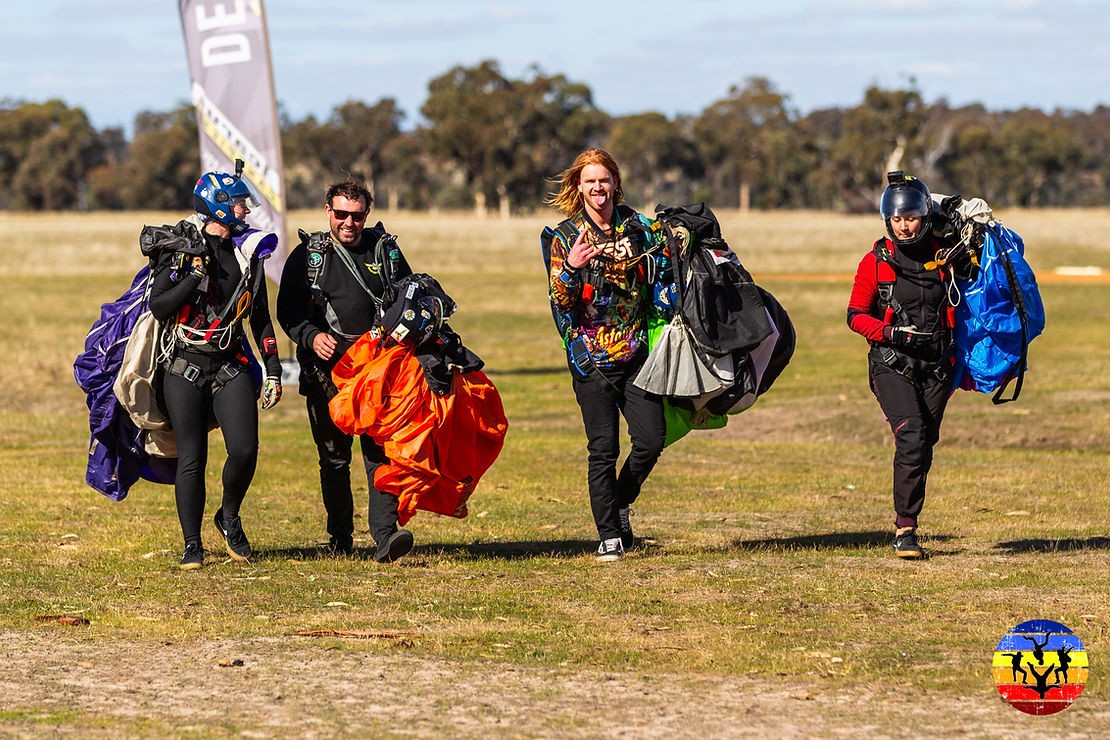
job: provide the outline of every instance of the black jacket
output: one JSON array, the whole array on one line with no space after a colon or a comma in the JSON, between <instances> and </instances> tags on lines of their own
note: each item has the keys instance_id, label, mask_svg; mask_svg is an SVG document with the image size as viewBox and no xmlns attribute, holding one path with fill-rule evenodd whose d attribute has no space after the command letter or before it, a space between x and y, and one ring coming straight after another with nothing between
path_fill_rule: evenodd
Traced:
<instances>
[{"instance_id":1,"label":"black jacket","mask_svg":"<svg viewBox=\"0 0 1110 740\"><path fill-rule=\"evenodd\" d=\"M176 251L164 250L156 261L149 302L151 312L158 321L168 322L176 318L180 310L191 302L199 308L212 306L218 309L223 308L234 294L242 276L231 239L199 232L188 221L179 223L177 228L191 243L191 251L203 253L207 268L208 284L204 291L198 291L203 278L187 269L176 269L175 260ZM265 278L258 281L257 294L250 297L249 323L257 345L261 349L268 344L274 346L274 331L270 317ZM268 377L281 377L279 354L261 351L261 358ZM205 353L230 359L239 353L242 343L237 338L223 351L205 347ZM262 267L260 260L253 260L252 270L261 271Z\"/></svg>"},{"instance_id":2,"label":"black jacket","mask_svg":"<svg viewBox=\"0 0 1110 740\"><path fill-rule=\"evenodd\" d=\"M307 266L309 240L303 239L286 260L283 270L277 302L277 318L284 331L297 346L297 357L302 366L313 363L329 371L352 344L349 340L333 331L327 322L324 305L315 300L310 289ZM371 329L377 314L378 306L339 257L330 252L325 255L318 282L322 294L321 299L331 303L343 335L360 336ZM365 284L380 300L384 295L386 287L382 277L383 267L375 258L375 247L385 232L380 224L364 229L360 243L349 250ZM323 331L335 337L338 345L330 361L326 363L317 356L312 347L314 338ZM411 269L395 244L398 254L392 261L394 281L411 274ZM343 248L330 241L331 249Z\"/></svg>"}]
</instances>

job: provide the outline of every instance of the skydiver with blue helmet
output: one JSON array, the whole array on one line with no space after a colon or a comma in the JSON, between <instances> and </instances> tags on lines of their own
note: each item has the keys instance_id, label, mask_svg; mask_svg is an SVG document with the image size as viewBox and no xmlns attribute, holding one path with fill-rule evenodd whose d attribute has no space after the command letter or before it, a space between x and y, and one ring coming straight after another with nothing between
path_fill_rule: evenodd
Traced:
<instances>
[{"instance_id":1,"label":"skydiver with blue helmet","mask_svg":"<svg viewBox=\"0 0 1110 740\"><path fill-rule=\"evenodd\" d=\"M193 189L195 214L164 231L154 269L149 304L152 313L163 325L158 357L162 377L160 401L172 426L179 453L174 495L185 544L180 569L194 569L203 566L204 553L200 532L205 506L205 471L208 454L208 432L213 421L221 430L228 456L222 471L223 496L213 519L231 559L248 562L252 551L240 518L240 507L255 472L258 452L258 397L261 390L262 409L270 409L281 399L281 369L268 301L262 261L276 248L276 236L252 230L244 219L259 202L248 182L238 173L206 172ZM247 344L244 322L248 322L265 367L265 379L256 378L257 367Z\"/></svg>"}]
</instances>

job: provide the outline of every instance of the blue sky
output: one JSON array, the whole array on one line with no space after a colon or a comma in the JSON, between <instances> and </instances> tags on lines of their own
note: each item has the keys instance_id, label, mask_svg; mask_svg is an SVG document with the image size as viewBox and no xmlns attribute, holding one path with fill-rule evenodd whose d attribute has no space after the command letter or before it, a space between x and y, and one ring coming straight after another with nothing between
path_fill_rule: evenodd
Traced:
<instances>
[{"instance_id":1,"label":"blue sky","mask_svg":"<svg viewBox=\"0 0 1110 740\"><path fill-rule=\"evenodd\" d=\"M265 0L278 100L295 120L311 114L324 119L334 106L352 98L371 102L393 96L408 115L405 126L416 124L429 80L458 64L471 65L492 57L509 76L520 76L533 64L591 86L597 105L613 115L658 110L667 114L696 113L751 76L768 77L798 111L857 105L867 86L902 87L914 79L928 101L944 98L955 106L979 101L993 110L1029 107L1088 110L1110 102L1110 4L1102 0L823 0L676 0L520 2L490 0ZM39 101L57 97L88 112L95 126L130 125L137 111L170 109L188 97L188 75L177 5L173 0L40 0L6 3L0 14L0 98Z\"/></svg>"}]
</instances>

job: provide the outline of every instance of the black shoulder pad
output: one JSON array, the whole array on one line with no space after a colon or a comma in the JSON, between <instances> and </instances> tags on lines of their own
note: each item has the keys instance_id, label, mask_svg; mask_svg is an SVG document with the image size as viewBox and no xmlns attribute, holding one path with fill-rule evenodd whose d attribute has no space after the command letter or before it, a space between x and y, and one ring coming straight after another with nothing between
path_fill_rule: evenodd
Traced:
<instances>
[{"instance_id":1,"label":"black shoulder pad","mask_svg":"<svg viewBox=\"0 0 1110 740\"><path fill-rule=\"evenodd\" d=\"M578 234L578 230L573 221L567 218L556 226L554 231L561 236L562 236L568 248L572 245Z\"/></svg>"},{"instance_id":2,"label":"black shoulder pad","mask_svg":"<svg viewBox=\"0 0 1110 740\"><path fill-rule=\"evenodd\" d=\"M299 236L306 245L308 249L315 251L329 251L331 241L328 233L323 231L313 232L311 234L299 229Z\"/></svg>"},{"instance_id":3,"label":"black shoulder pad","mask_svg":"<svg viewBox=\"0 0 1110 740\"><path fill-rule=\"evenodd\" d=\"M617 212L623 222L624 221L633 218L637 215L637 212L631 207L624 203L619 203L616 207Z\"/></svg>"}]
</instances>

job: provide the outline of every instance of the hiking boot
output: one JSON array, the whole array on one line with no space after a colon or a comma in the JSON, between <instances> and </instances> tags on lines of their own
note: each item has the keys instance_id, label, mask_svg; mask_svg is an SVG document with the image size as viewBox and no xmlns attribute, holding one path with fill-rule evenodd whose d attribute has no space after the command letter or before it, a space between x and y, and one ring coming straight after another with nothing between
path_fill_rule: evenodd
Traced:
<instances>
[{"instance_id":1,"label":"hiking boot","mask_svg":"<svg viewBox=\"0 0 1110 740\"><path fill-rule=\"evenodd\" d=\"M620 538L623 550L627 552L633 549L635 545L635 541L632 529L630 523L630 519L634 514L630 507L625 507L618 510L620 529Z\"/></svg>"},{"instance_id":2,"label":"hiking boot","mask_svg":"<svg viewBox=\"0 0 1110 740\"><path fill-rule=\"evenodd\" d=\"M243 531L240 516L225 518L221 507L215 514L214 522L225 542L226 549L230 557L235 561L248 562L251 556L251 548L246 536Z\"/></svg>"},{"instance_id":3,"label":"hiking boot","mask_svg":"<svg viewBox=\"0 0 1110 740\"><path fill-rule=\"evenodd\" d=\"M375 561L382 563L392 562L406 555L413 548L414 538L410 531L403 529L399 529L386 540L378 545L375 555Z\"/></svg>"},{"instance_id":4,"label":"hiking boot","mask_svg":"<svg viewBox=\"0 0 1110 740\"><path fill-rule=\"evenodd\" d=\"M334 557L343 557L351 555L353 548L353 538L348 535L346 536L331 536L325 551L326 555Z\"/></svg>"},{"instance_id":5,"label":"hiking boot","mask_svg":"<svg viewBox=\"0 0 1110 740\"><path fill-rule=\"evenodd\" d=\"M919 559L924 558L925 554L917 540L915 530L911 530L896 535L893 541L893 547L895 554L901 558L912 559Z\"/></svg>"},{"instance_id":6,"label":"hiking boot","mask_svg":"<svg viewBox=\"0 0 1110 740\"><path fill-rule=\"evenodd\" d=\"M602 562L610 562L618 560L623 556L624 550L622 544L621 537L602 540L599 545L596 556L597 561Z\"/></svg>"},{"instance_id":7,"label":"hiking boot","mask_svg":"<svg viewBox=\"0 0 1110 740\"><path fill-rule=\"evenodd\" d=\"M203 549L200 541L194 540L186 542L184 552L180 562L179 568L183 570L200 569L203 564Z\"/></svg>"}]
</instances>

